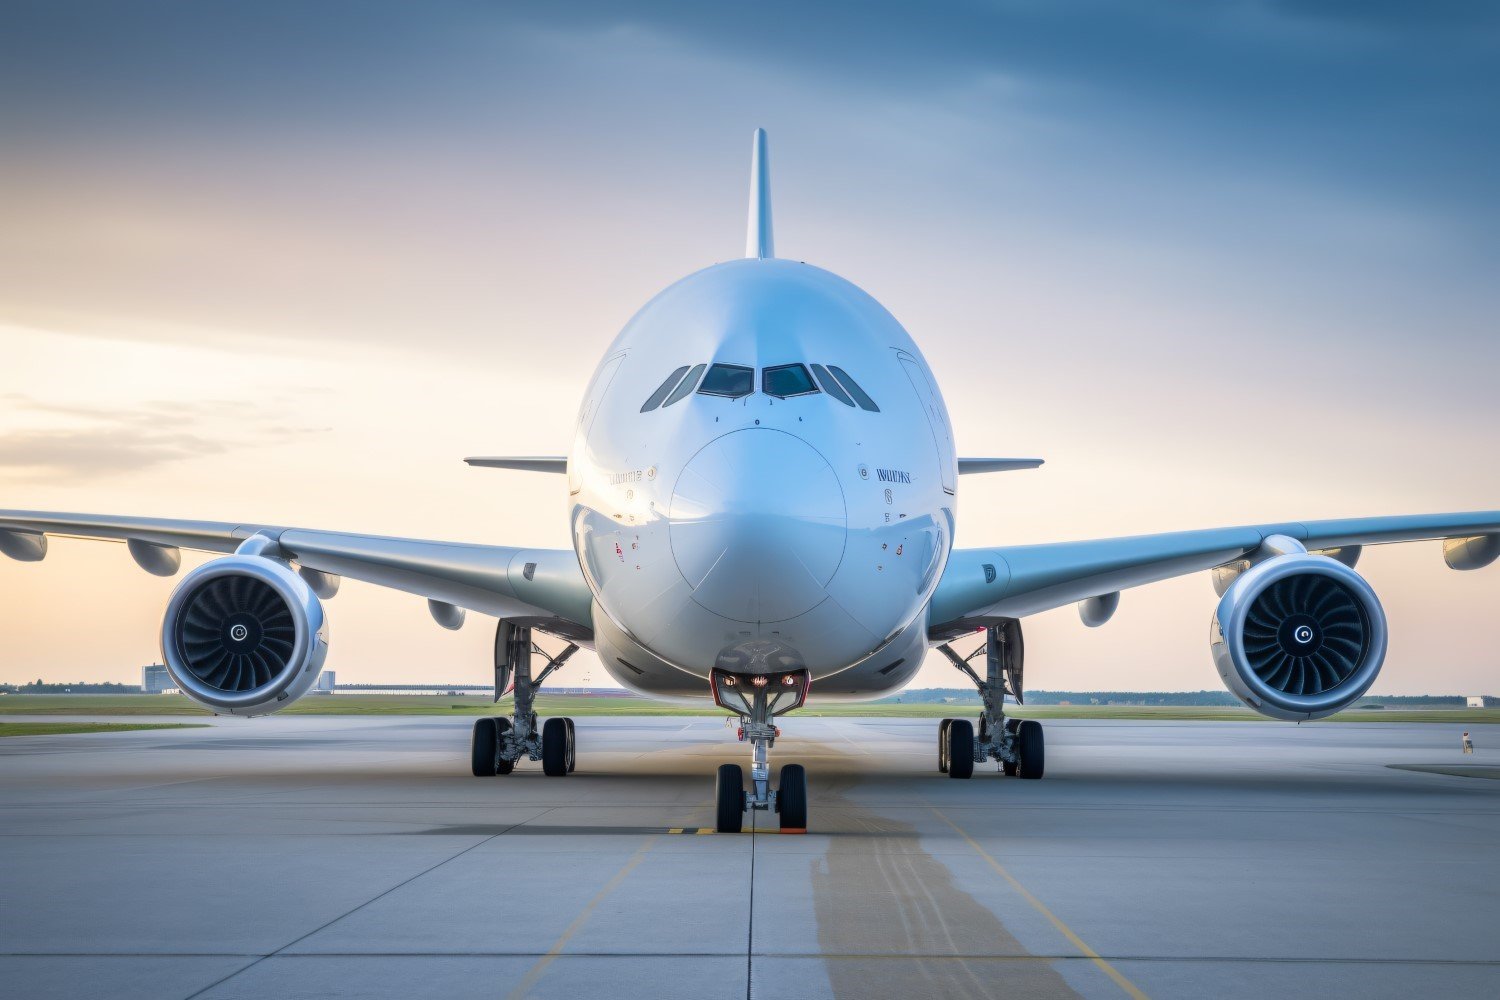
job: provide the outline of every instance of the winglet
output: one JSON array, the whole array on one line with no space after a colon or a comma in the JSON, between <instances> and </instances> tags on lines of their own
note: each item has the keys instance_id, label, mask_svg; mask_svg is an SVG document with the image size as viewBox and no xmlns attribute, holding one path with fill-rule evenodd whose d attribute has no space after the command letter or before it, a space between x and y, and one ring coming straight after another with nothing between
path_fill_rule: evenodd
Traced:
<instances>
[{"instance_id":1,"label":"winglet","mask_svg":"<svg viewBox=\"0 0 1500 1000\"><path fill-rule=\"evenodd\" d=\"M757 128L754 134L746 248L746 258L765 259L774 257L767 143L765 129Z\"/></svg>"}]
</instances>

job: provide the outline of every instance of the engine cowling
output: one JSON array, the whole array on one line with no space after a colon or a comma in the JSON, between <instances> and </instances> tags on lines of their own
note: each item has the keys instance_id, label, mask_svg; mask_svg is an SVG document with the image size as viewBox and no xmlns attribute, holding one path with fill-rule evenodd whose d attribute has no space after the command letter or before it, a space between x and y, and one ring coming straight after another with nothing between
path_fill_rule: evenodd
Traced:
<instances>
[{"instance_id":1,"label":"engine cowling","mask_svg":"<svg viewBox=\"0 0 1500 1000\"><path fill-rule=\"evenodd\" d=\"M1229 691L1256 712L1277 719L1303 721L1326 717L1352 704L1370 688L1383 663L1387 642L1386 616L1372 588L1355 570L1328 556L1306 553L1277 555L1246 570L1225 590L1213 618L1210 637L1216 668Z\"/></svg>"},{"instance_id":2,"label":"engine cowling","mask_svg":"<svg viewBox=\"0 0 1500 1000\"><path fill-rule=\"evenodd\" d=\"M327 630L323 607L307 583L284 561L263 556L237 554L208 562L189 573L172 593L163 621L161 640L164 664L177 686L190 698L218 713L247 716L268 714L285 707L309 690L318 677L327 654Z\"/></svg>"}]
</instances>

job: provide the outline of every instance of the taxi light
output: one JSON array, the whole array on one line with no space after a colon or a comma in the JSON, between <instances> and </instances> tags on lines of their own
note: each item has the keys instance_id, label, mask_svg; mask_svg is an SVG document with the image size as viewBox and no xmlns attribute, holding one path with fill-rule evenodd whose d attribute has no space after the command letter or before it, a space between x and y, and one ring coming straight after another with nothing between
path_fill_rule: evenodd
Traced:
<instances>
[{"instance_id":1,"label":"taxi light","mask_svg":"<svg viewBox=\"0 0 1500 1000\"><path fill-rule=\"evenodd\" d=\"M763 675L757 675L751 679L752 685L758 688L764 687L769 683L769 679Z\"/></svg>"},{"instance_id":2,"label":"taxi light","mask_svg":"<svg viewBox=\"0 0 1500 1000\"><path fill-rule=\"evenodd\" d=\"M723 683L725 687L734 687L737 683L735 678L730 675L723 676Z\"/></svg>"},{"instance_id":3,"label":"taxi light","mask_svg":"<svg viewBox=\"0 0 1500 1000\"><path fill-rule=\"evenodd\" d=\"M796 686L797 682L796 676L792 674L788 674L783 677L783 683L785 686L792 687Z\"/></svg>"}]
</instances>

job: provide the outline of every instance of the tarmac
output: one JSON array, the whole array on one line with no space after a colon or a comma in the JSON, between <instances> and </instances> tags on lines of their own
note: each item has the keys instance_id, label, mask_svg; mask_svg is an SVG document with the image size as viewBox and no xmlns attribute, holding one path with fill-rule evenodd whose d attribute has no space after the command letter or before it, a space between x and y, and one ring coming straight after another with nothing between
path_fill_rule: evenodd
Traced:
<instances>
[{"instance_id":1,"label":"tarmac","mask_svg":"<svg viewBox=\"0 0 1500 1000\"><path fill-rule=\"evenodd\" d=\"M758 831L738 835L693 833L712 824L712 773L719 762L749 759L719 719L580 718L577 773L548 779L530 762L508 777L470 777L466 719L301 716L213 720L212 728L0 739L0 995L7 998L472 997L822 998L1500 996L1500 727L1472 726L1478 754L1459 754L1460 725L1047 721L1047 778L1027 782L982 766L967 782L937 774L935 720L785 718L771 763L803 762L810 780L810 832L781 836L771 815L757 814Z\"/></svg>"}]
</instances>

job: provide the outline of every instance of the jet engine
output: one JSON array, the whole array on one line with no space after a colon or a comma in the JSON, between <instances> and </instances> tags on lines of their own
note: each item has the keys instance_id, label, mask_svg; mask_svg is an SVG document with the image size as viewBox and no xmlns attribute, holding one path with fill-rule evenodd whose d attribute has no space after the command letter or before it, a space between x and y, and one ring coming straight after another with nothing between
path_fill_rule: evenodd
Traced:
<instances>
[{"instance_id":1,"label":"jet engine","mask_svg":"<svg viewBox=\"0 0 1500 1000\"><path fill-rule=\"evenodd\" d=\"M207 562L187 575L173 592L164 615L161 639L164 664L177 686L192 699L217 713L247 716L268 714L283 708L308 691L320 673L327 653L326 623L322 605L310 587L286 561L246 552Z\"/></svg>"},{"instance_id":2,"label":"jet engine","mask_svg":"<svg viewBox=\"0 0 1500 1000\"><path fill-rule=\"evenodd\" d=\"M1373 590L1356 571L1329 556L1297 552L1274 556L1241 573L1224 592L1212 621L1210 640L1216 667L1229 692L1260 714L1276 719L1302 721L1322 718L1348 707L1367 691L1382 666L1387 644L1386 616Z\"/></svg>"}]
</instances>

